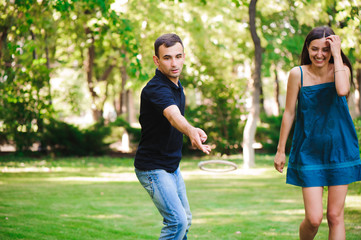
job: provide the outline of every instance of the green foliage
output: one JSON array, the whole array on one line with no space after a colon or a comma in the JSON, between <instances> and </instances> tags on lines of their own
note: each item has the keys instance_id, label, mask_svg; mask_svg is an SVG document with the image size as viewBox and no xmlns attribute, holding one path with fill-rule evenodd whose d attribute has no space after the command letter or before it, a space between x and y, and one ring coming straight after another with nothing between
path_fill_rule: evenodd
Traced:
<instances>
[{"instance_id":1,"label":"green foliage","mask_svg":"<svg viewBox=\"0 0 361 240\"><path fill-rule=\"evenodd\" d=\"M89 95L87 91L87 87L86 83L82 78L82 73L80 70L76 71L73 69L66 68L64 69L60 69L54 73L63 78L57 80L57 87L52 87L52 101L54 109L58 116L63 117L61 118L85 115L87 111L91 106L91 100Z\"/></svg>"},{"instance_id":2,"label":"green foliage","mask_svg":"<svg viewBox=\"0 0 361 240\"><path fill-rule=\"evenodd\" d=\"M117 127L123 127L128 133L131 137L130 138L133 143L139 143L141 135L141 129L132 127L123 117L118 117L115 121L109 124L109 126L112 130Z\"/></svg>"},{"instance_id":3,"label":"green foliage","mask_svg":"<svg viewBox=\"0 0 361 240\"><path fill-rule=\"evenodd\" d=\"M49 96L47 92L49 80L49 73L43 62L38 60L34 60L31 65L21 68L6 68L2 77L5 81L0 86L0 101L1 105L0 109L2 113L0 119L2 122L1 132L7 135L7 139L15 142L17 151L25 151L29 149L35 141L39 139L38 132L42 130L41 125L42 121L51 113L51 107L49 104Z\"/></svg>"},{"instance_id":4,"label":"green foliage","mask_svg":"<svg viewBox=\"0 0 361 240\"><path fill-rule=\"evenodd\" d=\"M44 120L55 116L53 110L59 110L59 116L80 115L90 108L102 113L105 104L118 102L125 90L139 91L147 77L145 73L154 74L154 65L152 60L154 40L163 33L175 32L183 38L187 58L181 80L187 90L191 87L201 93L202 107L191 103L186 115L194 125L205 129L209 136L208 142L216 147L213 151L225 154L241 151L243 122L239 119L243 113L245 93L254 51L248 27L248 0L161 1L145 0L119 1L109 0L37 1L33 0L15 1L5 0L0 7L0 141L14 141L19 151L26 151L35 142L41 140ZM330 25L341 36L345 52L355 64L355 71L359 66L361 53L360 46L360 1L327 1L272 0L257 2L257 24L263 50L262 76L273 78L275 72L282 70L287 71L297 64L305 36L312 27L319 25ZM262 142L265 151L273 152L277 143L279 122L263 117L257 140ZM131 135L134 142L139 140L141 130L132 128L124 120L118 121L112 127L118 130L124 127ZM67 79L68 83L58 86L50 86L50 76L54 81L58 78ZM274 91L271 84L263 84L263 95ZM73 69L72 77L64 76L65 69ZM94 61L88 61L91 55Z\"/></svg>"},{"instance_id":5,"label":"green foliage","mask_svg":"<svg viewBox=\"0 0 361 240\"><path fill-rule=\"evenodd\" d=\"M247 39L246 30L240 27L240 22L246 21L246 14L243 14L246 9L243 5L237 5L241 8L234 11L229 11L230 7L234 9L235 2L227 1L223 2L213 1L207 1L205 5L200 3L188 4L188 9L184 9L185 14L193 16L187 21L182 21L184 29L189 32L190 38L189 50L186 48L187 59L191 59L186 64L181 80L187 92L191 89L195 91L201 99L195 103L192 99L186 109L185 116L192 125L202 128L207 133L208 137L207 144L212 145L214 154L229 154L241 152L242 132L244 123L241 119L244 110L242 99L246 90L246 78L237 72L237 68L243 61L243 56L250 54L249 50L246 46ZM185 138L185 145L183 149L185 153L189 152L190 144L188 138ZM226 26L221 22L227 22Z\"/></svg>"},{"instance_id":6,"label":"green foliage","mask_svg":"<svg viewBox=\"0 0 361 240\"><path fill-rule=\"evenodd\" d=\"M356 131L357 137L358 135L359 147L361 147L361 118L361 117L357 117L359 118L355 118L353 121ZM361 153L361 148L360 149L360 155Z\"/></svg>"},{"instance_id":7,"label":"green foliage","mask_svg":"<svg viewBox=\"0 0 361 240\"><path fill-rule=\"evenodd\" d=\"M69 156L73 155L77 156L98 155L104 154L108 149L108 145L104 143L105 137L110 134L110 128L104 126L100 124L96 124L84 130L81 130L77 127L70 124L52 119L49 123L45 124L45 131L42 137L42 139L47 145L50 151L60 156Z\"/></svg>"},{"instance_id":8,"label":"green foliage","mask_svg":"<svg viewBox=\"0 0 361 240\"><path fill-rule=\"evenodd\" d=\"M137 82L144 82L144 77L142 73L142 66L138 56L140 52L138 38L139 38L134 21L130 20L124 15L114 11L111 6L114 1L88 0L80 0L71 3L71 10L69 5L59 4L55 6L60 10L61 20L61 28L57 29L57 39L60 56L63 62L63 66L66 66L82 72L79 80L86 84L85 87L90 94L89 101L92 107L92 111L98 113L103 111L105 102L107 101L111 102L119 99L119 95ZM72 89L70 84L66 86L68 93ZM81 91L74 91L74 98ZM99 114L95 120L99 120L101 114ZM69 21L69 19L76 19L76 21ZM71 50L69 50L69 44L71 44ZM69 9L69 11L64 11L64 9Z\"/></svg>"},{"instance_id":9,"label":"green foliage","mask_svg":"<svg viewBox=\"0 0 361 240\"><path fill-rule=\"evenodd\" d=\"M7 1L4 5L1 4L0 9L3 14L4 11L5 21L1 21L0 67L0 130L7 140L15 143L17 151L21 152L26 151L38 140L43 129L43 122L52 112L49 81L51 71L48 67L46 57L42 55L44 48L43 36L39 33L41 27L44 32L47 31L39 25L35 26L38 20L41 22L42 17L46 18L46 13L44 16L37 18L33 16L41 8L47 13L47 5L40 7L32 1L16 1L15 5Z\"/></svg>"},{"instance_id":10,"label":"green foliage","mask_svg":"<svg viewBox=\"0 0 361 240\"><path fill-rule=\"evenodd\" d=\"M239 119L240 113L239 108L229 106L233 104L232 100L227 102L226 98L222 98L220 97L213 100L215 101L211 106L202 105L194 107L187 107L185 115L188 120L193 126L201 128L207 133L208 137L206 144L211 144L213 153L227 154L227 155L241 152L242 134L244 123ZM187 154L192 152L191 144L188 137L184 137L184 143L183 152Z\"/></svg>"},{"instance_id":11,"label":"green foliage","mask_svg":"<svg viewBox=\"0 0 361 240\"><path fill-rule=\"evenodd\" d=\"M50 75L56 67L63 69L67 67L80 69L82 78L75 81L84 80L84 66L76 64L86 62L89 49L94 47L95 61L91 67L93 69L91 82L87 82L90 88L95 90L91 92L91 105L101 112L107 98L119 98L119 91L125 91L115 87L122 84L118 81L125 77L118 74L108 74L106 69L120 69L119 63L124 65L130 78L144 80L144 76L140 73L141 65L138 58L139 50L137 35L134 31L133 23L120 14L113 11L110 7L113 1L92 0L60 1L5 1L0 6L0 110L0 129L2 141L8 141L15 142L18 151L26 151L37 141L42 141L43 123L45 119L53 117L53 105L56 91L51 92L50 81ZM72 108L66 114L79 114L83 110L79 100L83 92L78 88L83 86L75 82L61 87L62 94L59 101L63 106L65 101ZM76 136L84 134L88 138L96 138L98 131L77 133L74 128L68 128ZM94 39L93 46L88 42ZM109 87L116 90L108 91ZM83 155L80 149L78 154ZM61 111L59 115L65 115ZM76 153L75 149L70 151Z\"/></svg>"},{"instance_id":12,"label":"green foliage","mask_svg":"<svg viewBox=\"0 0 361 240\"><path fill-rule=\"evenodd\" d=\"M263 57L262 72L263 76L268 77L272 76L272 70L281 70L288 71L293 67L299 63L300 55L302 50L304 39L307 34L313 27L300 23L298 17L299 17L296 13L298 8L294 6L296 2L292 1L280 3L279 8L269 8L262 11L259 15L262 25L262 35L264 48ZM265 3L260 4L273 4L271 3Z\"/></svg>"},{"instance_id":13,"label":"green foliage","mask_svg":"<svg viewBox=\"0 0 361 240\"><path fill-rule=\"evenodd\" d=\"M260 123L257 128L256 135L256 141L261 143L262 147L261 151L265 153L274 154L277 152L277 148L279 139L280 129L282 121L282 115L276 116L268 116L264 113L260 115ZM288 137L286 145L286 153L289 153L291 148L294 126L293 126Z\"/></svg>"}]
</instances>

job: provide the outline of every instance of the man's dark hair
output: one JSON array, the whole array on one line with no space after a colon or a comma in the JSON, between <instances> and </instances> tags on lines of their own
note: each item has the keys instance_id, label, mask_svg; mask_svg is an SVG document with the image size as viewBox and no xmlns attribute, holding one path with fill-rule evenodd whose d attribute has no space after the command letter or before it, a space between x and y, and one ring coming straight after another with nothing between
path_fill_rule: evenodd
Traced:
<instances>
[{"instance_id":1,"label":"man's dark hair","mask_svg":"<svg viewBox=\"0 0 361 240\"><path fill-rule=\"evenodd\" d=\"M158 38L157 39L154 44L155 54L158 58L159 56L159 47L164 44L166 48L174 46L178 41L182 46L183 48L183 44L182 41L178 35L170 33L171 34L165 34L161 36Z\"/></svg>"}]
</instances>

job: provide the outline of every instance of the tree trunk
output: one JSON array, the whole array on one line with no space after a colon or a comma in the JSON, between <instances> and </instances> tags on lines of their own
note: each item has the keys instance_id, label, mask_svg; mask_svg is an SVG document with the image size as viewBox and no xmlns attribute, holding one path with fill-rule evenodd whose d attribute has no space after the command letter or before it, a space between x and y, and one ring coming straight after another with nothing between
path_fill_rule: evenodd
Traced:
<instances>
[{"instance_id":1,"label":"tree trunk","mask_svg":"<svg viewBox=\"0 0 361 240\"><path fill-rule=\"evenodd\" d=\"M249 12L250 30L252 38L255 48L255 67L252 73L252 103L251 107L246 124L243 135L243 155L244 163L243 167L247 169L255 165L255 152L253 146L257 126L257 122L259 118L260 110L260 89L261 77L262 51L261 46L260 39L257 34L256 29L255 21L256 13L256 6L257 0L251 0L249 7Z\"/></svg>"},{"instance_id":2,"label":"tree trunk","mask_svg":"<svg viewBox=\"0 0 361 240\"><path fill-rule=\"evenodd\" d=\"M126 105L126 92L125 87L128 77L127 73L126 72L126 68L123 64L120 69L121 73L121 90L119 96L119 110L118 115L122 115L122 114L127 112Z\"/></svg>"},{"instance_id":3,"label":"tree trunk","mask_svg":"<svg viewBox=\"0 0 361 240\"><path fill-rule=\"evenodd\" d=\"M91 39L90 37L91 42L90 46L88 48L88 54L87 61L85 61L85 69L87 76L87 78L88 88L91 94L92 100L92 112L94 121L99 121L103 120L103 108L108 96L108 86L109 84L107 80L112 71L114 67L114 65L109 65L107 69L106 69L101 77L94 82L93 79L93 72L95 57L95 44L94 46L95 41L94 37L90 28L86 27L85 31L87 35L91 34ZM95 91L94 89L96 82L100 82L101 81L107 81L106 87L106 91L105 95L103 99L101 99Z\"/></svg>"},{"instance_id":4,"label":"tree trunk","mask_svg":"<svg viewBox=\"0 0 361 240\"><path fill-rule=\"evenodd\" d=\"M275 74L275 94L276 110L276 116L279 116L280 114L280 110L279 93L279 81L277 69L276 68L274 72Z\"/></svg>"},{"instance_id":5,"label":"tree trunk","mask_svg":"<svg viewBox=\"0 0 361 240\"><path fill-rule=\"evenodd\" d=\"M45 41L46 45L45 49L46 59L46 64L47 68L49 71L50 73L50 61L49 50L48 43L47 32L45 35ZM49 101L49 105L52 105L52 100L51 89L50 78L49 76L48 85L48 91Z\"/></svg>"},{"instance_id":6,"label":"tree trunk","mask_svg":"<svg viewBox=\"0 0 361 240\"><path fill-rule=\"evenodd\" d=\"M40 109L38 108L37 116L36 118L38 130L36 131L42 135L43 135L44 131L44 121L40 113ZM42 138L40 138L40 142L38 147L38 151L44 154L47 150L47 146L45 141L42 140ZM36 39L35 36L34 32L30 30L30 33L32 41L35 42ZM35 49L34 49L32 54L33 58L33 60L36 60L37 58L37 54ZM39 94L40 89L37 89L37 101L40 101L40 92Z\"/></svg>"},{"instance_id":7,"label":"tree trunk","mask_svg":"<svg viewBox=\"0 0 361 240\"><path fill-rule=\"evenodd\" d=\"M97 94L94 89L93 75L93 71L95 56L95 48L94 44L95 40L91 30L89 29L91 28L85 27L85 32L87 36L91 33L91 39L90 37L91 42L89 47L88 48L88 56L85 62L85 69L87 76L87 83L89 91L91 95L92 101L92 108L93 118L95 121L99 121L101 117L101 113L97 108L96 104Z\"/></svg>"},{"instance_id":8,"label":"tree trunk","mask_svg":"<svg viewBox=\"0 0 361 240\"><path fill-rule=\"evenodd\" d=\"M7 34L8 28L6 25L4 28L3 26L3 30L0 34L0 64L1 62L2 56L2 52L3 46L6 46L6 42L8 33Z\"/></svg>"},{"instance_id":9,"label":"tree trunk","mask_svg":"<svg viewBox=\"0 0 361 240\"><path fill-rule=\"evenodd\" d=\"M119 106L115 109L117 109L117 114L118 116L124 114L122 113L126 113L128 111L127 106L127 94L125 89L125 85L126 85L128 79L128 75L126 69L126 64L127 60L126 53L125 49L121 48L121 53L125 55L125 57L123 61L123 65L120 67L121 79L121 90L119 96Z\"/></svg>"},{"instance_id":10,"label":"tree trunk","mask_svg":"<svg viewBox=\"0 0 361 240\"><path fill-rule=\"evenodd\" d=\"M30 30L30 34L33 41L34 43L35 41L35 35L32 30ZM36 50L34 47L33 54L33 59L37 59L37 55Z\"/></svg>"},{"instance_id":11,"label":"tree trunk","mask_svg":"<svg viewBox=\"0 0 361 240\"><path fill-rule=\"evenodd\" d=\"M260 108L260 112L265 113L266 113L266 111L264 105L264 99L263 88L261 80L259 83L259 90L260 94L259 96Z\"/></svg>"},{"instance_id":12,"label":"tree trunk","mask_svg":"<svg viewBox=\"0 0 361 240\"><path fill-rule=\"evenodd\" d=\"M126 91L127 107L127 120L129 124L135 123L136 121L136 115L134 106L133 95L130 89Z\"/></svg>"}]
</instances>

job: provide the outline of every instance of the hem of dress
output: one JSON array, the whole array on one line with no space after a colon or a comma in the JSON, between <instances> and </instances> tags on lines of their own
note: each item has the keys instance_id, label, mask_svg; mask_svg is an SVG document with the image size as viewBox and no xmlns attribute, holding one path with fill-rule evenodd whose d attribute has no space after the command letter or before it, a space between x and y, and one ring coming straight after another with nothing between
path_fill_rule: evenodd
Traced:
<instances>
[{"instance_id":1,"label":"hem of dress","mask_svg":"<svg viewBox=\"0 0 361 240\"><path fill-rule=\"evenodd\" d=\"M303 170L291 168L288 168L287 171L286 183L289 184L301 187L319 187L330 186L347 185L354 182L361 181L361 164L359 164L354 166L336 169L307 170Z\"/></svg>"},{"instance_id":2,"label":"hem of dress","mask_svg":"<svg viewBox=\"0 0 361 240\"><path fill-rule=\"evenodd\" d=\"M313 165L307 166L309 165L303 166L294 166L291 164L288 165L288 168L298 170L322 170L331 169L342 168L351 167L355 166L360 165L360 158L355 158L355 160L347 162L339 163L327 164Z\"/></svg>"},{"instance_id":3,"label":"hem of dress","mask_svg":"<svg viewBox=\"0 0 361 240\"><path fill-rule=\"evenodd\" d=\"M359 180L352 180L349 182L344 183L330 184L331 185L323 184L318 184L305 186L301 184L288 182L286 180L286 184L292 185L294 186L306 188L311 187L326 187L333 186L348 185L352 183L361 181L361 179L357 179Z\"/></svg>"}]
</instances>

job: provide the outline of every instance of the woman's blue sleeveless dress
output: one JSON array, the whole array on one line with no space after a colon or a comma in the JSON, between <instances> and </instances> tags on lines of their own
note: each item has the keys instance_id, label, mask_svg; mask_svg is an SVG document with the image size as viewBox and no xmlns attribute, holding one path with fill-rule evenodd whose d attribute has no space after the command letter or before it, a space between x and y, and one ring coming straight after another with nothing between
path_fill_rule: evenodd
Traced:
<instances>
[{"instance_id":1,"label":"woman's blue sleeveless dress","mask_svg":"<svg viewBox=\"0 0 361 240\"><path fill-rule=\"evenodd\" d=\"M358 140L353 122L348 109L346 98L338 96L336 90L334 82L330 82L311 86L303 86L303 74L301 66L301 88L298 95L298 99L297 114L292 144L287 171L287 183L298 186L305 187L344 185L361 180L361 164Z\"/></svg>"}]
</instances>

